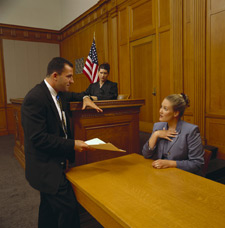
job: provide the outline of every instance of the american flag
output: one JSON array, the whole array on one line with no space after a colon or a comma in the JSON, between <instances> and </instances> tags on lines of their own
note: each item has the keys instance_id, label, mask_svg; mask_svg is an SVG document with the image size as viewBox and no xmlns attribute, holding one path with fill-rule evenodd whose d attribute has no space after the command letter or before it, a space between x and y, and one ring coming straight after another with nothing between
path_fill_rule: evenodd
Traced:
<instances>
[{"instance_id":1,"label":"american flag","mask_svg":"<svg viewBox=\"0 0 225 228\"><path fill-rule=\"evenodd\" d=\"M98 67L98 61L96 47L95 43L95 39L93 39L92 45L88 56L83 69L83 73L87 76L91 84L98 81L98 71L97 73Z\"/></svg>"}]
</instances>

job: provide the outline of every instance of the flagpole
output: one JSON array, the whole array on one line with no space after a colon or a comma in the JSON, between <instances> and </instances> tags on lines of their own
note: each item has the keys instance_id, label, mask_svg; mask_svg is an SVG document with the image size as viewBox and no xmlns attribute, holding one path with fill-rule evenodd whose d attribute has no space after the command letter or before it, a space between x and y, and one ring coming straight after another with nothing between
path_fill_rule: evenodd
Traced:
<instances>
[{"instance_id":1,"label":"flagpole","mask_svg":"<svg viewBox=\"0 0 225 228\"><path fill-rule=\"evenodd\" d=\"M95 39L95 31L94 33L94 41Z\"/></svg>"}]
</instances>

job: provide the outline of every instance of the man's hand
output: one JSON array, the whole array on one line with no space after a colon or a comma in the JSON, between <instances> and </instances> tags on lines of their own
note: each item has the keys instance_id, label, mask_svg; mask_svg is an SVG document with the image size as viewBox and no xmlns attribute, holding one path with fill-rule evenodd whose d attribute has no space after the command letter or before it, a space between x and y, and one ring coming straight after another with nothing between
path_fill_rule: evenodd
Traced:
<instances>
[{"instance_id":1,"label":"man's hand","mask_svg":"<svg viewBox=\"0 0 225 228\"><path fill-rule=\"evenodd\" d=\"M83 110L88 106L94 109L96 109L97 112L103 112L103 110L98 107L89 97L85 97L83 100L83 105L82 110Z\"/></svg>"},{"instance_id":2,"label":"man's hand","mask_svg":"<svg viewBox=\"0 0 225 228\"><path fill-rule=\"evenodd\" d=\"M75 144L74 147L75 151L80 152L88 150L95 150L95 149L86 144L84 141L80 140L75 140Z\"/></svg>"}]
</instances>

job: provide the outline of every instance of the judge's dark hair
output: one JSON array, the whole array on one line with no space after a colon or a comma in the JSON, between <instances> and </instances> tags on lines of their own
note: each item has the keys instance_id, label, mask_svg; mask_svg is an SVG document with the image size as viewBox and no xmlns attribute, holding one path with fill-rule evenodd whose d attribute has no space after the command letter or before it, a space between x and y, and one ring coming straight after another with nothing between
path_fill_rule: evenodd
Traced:
<instances>
[{"instance_id":1,"label":"judge's dark hair","mask_svg":"<svg viewBox=\"0 0 225 228\"><path fill-rule=\"evenodd\" d=\"M65 64L67 64L71 67L73 67L73 64L69 61L61 57L56 57L52 59L49 63L47 69L47 74L45 74L49 77L52 73L56 72L60 75L63 71Z\"/></svg>"},{"instance_id":2,"label":"judge's dark hair","mask_svg":"<svg viewBox=\"0 0 225 228\"><path fill-rule=\"evenodd\" d=\"M179 111L179 117L181 118L183 115L186 108L190 106L190 101L187 95L183 93L179 94L172 94L166 97L166 99L170 101L172 104L174 112L175 111Z\"/></svg>"},{"instance_id":3,"label":"judge's dark hair","mask_svg":"<svg viewBox=\"0 0 225 228\"><path fill-rule=\"evenodd\" d=\"M107 70L107 71L109 75L110 69L110 65L108 63L104 63L100 65L98 69L99 72L101 70L99 69L103 69Z\"/></svg>"}]
</instances>

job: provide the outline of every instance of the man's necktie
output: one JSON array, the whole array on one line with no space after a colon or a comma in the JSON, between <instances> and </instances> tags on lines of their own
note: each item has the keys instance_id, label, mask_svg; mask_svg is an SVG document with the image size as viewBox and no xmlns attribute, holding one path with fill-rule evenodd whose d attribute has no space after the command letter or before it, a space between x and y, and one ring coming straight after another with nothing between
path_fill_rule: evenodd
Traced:
<instances>
[{"instance_id":1,"label":"man's necktie","mask_svg":"<svg viewBox=\"0 0 225 228\"><path fill-rule=\"evenodd\" d=\"M57 94L56 98L60 108L62 119L61 118L62 126L66 137L67 139L67 129L65 120L63 112L62 105L61 97Z\"/></svg>"}]
</instances>

